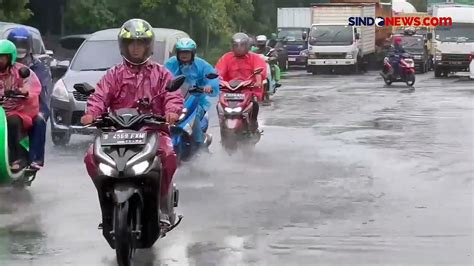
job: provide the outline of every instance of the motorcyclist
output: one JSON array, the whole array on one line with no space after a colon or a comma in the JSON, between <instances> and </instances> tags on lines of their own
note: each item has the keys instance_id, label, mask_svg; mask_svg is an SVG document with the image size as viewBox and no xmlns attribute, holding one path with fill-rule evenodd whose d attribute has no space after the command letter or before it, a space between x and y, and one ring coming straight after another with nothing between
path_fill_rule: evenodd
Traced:
<instances>
[{"instance_id":1,"label":"motorcyclist","mask_svg":"<svg viewBox=\"0 0 474 266\"><path fill-rule=\"evenodd\" d=\"M174 75L185 75L187 83L192 86L202 87L207 95L211 97L216 97L219 93L219 79L207 79L205 75L212 73L216 73L215 69L206 61L196 56L197 45L194 40L187 38L181 38L176 45L176 56L171 57L165 64L165 67ZM199 98L199 103L202 108L198 108L197 119L202 123L198 124L198 130L193 130L195 141L204 145L206 141L208 144L211 140L211 136L205 132L208 126L208 122L205 116L211 105L210 101L206 95L194 95Z\"/></svg>"},{"instance_id":2,"label":"motorcyclist","mask_svg":"<svg viewBox=\"0 0 474 266\"><path fill-rule=\"evenodd\" d=\"M244 33L235 33L232 38L232 51L225 54L220 58L216 65L216 68L221 77L224 82L228 82L232 80L245 80L250 76L251 76L256 69L262 68L264 70L259 74L254 75L254 87L253 91L254 95L253 104L254 107L253 112L253 116L251 119L251 130L255 133L258 129L258 124L257 119L259 108L257 100L262 101L263 99L263 82L267 77L266 64L265 60L258 55L252 52L249 52L250 46L250 39L248 35Z\"/></svg>"},{"instance_id":3,"label":"motorcyclist","mask_svg":"<svg viewBox=\"0 0 474 266\"><path fill-rule=\"evenodd\" d=\"M258 54L261 54L266 55L273 58L273 60L269 61L270 66L271 64L272 75L274 78L276 82L276 84L275 84L277 88L281 86L282 85L277 82L280 80L281 74L280 69L276 62L277 58L277 56L276 52L274 52L270 55L267 54L271 51L272 47L268 46L267 45L268 41L266 36L264 35L260 35L256 37L256 49L252 50L254 52Z\"/></svg>"},{"instance_id":4,"label":"motorcyclist","mask_svg":"<svg viewBox=\"0 0 474 266\"><path fill-rule=\"evenodd\" d=\"M394 36L393 39L393 46L390 48L389 53L390 64L391 64L393 70L393 74L396 78L399 74L399 66L400 60L401 60L404 53L406 53L406 52L401 43L403 39L399 36Z\"/></svg>"},{"instance_id":5,"label":"motorcyclist","mask_svg":"<svg viewBox=\"0 0 474 266\"><path fill-rule=\"evenodd\" d=\"M41 85L35 73L31 70L29 77L24 79L20 77L19 71L24 65L20 63L16 62L17 58L17 50L14 44L8 40L0 40L0 96L4 96L7 90L15 90L23 94L28 93L27 99L13 99L15 98L6 99L3 103L3 107L6 112L7 118L9 155L11 170L14 172L23 168L27 164L23 157L26 157L21 146L20 141L25 137L32 126L34 118L38 115L39 109L39 95L41 91Z\"/></svg>"},{"instance_id":6,"label":"motorcyclist","mask_svg":"<svg viewBox=\"0 0 474 266\"><path fill-rule=\"evenodd\" d=\"M153 100L149 111L157 115L163 115L169 124L176 123L183 108L183 98L180 91L170 92L166 91L166 86L172 79L172 75L166 68L150 59L153 53L155 38L151 24L141 19L131 19L124 23L119 31L118 38L120 52L123 58L123 62L108 70L99 82L95 91L88 99L86 113L81 119L82 124L91 124L96 117L109 110L115 110L123 108L138 108L138 100L145 97ZM160 135L158 153L163 166L161 189L160 194L162 199L160 209L160 222L165 225L170 225L169 216L167 212L166 199L177 165L177 160L169 134L169 127L146 127L147 130L158 131ZM91 177L95 176L97 166L93 157L92 147L90 147L84 160L88 172Z\"/></svg>"},{"instance_id":7,"label":"motorcyclist","mask_svg":"<svg viewBox=\"0 0 474 266\"><path fill-rule=\"evenodd\" d=\"M39 169L44 165L45 144L47 120L48 120L50 113L50 104L52 89L52 79L50 69L41 61L33 57L33 40L32 35L25 27L19 27L11 30L7 38L9 40L13 42L17 48L17 61L29 67L36 75L39 79L41 84L41 92L39 100L40 104L38 115L34 118L32 128L29 134L30 139L29 162L30 166L35 169Z\"/></svg>"}]
</instances>

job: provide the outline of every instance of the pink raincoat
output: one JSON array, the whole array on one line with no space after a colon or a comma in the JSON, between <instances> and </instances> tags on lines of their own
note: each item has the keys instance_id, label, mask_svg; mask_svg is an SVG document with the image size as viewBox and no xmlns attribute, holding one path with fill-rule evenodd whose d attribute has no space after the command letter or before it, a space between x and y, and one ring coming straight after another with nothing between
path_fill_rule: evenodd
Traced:
<instances>
[{"instance_id":1,"label":"pink raincoat","mask_svg":"<svg viewBox=\"0 0 474 266\"><path fill-rule=\"evenodd\" d=\"M180 114L183 108L183 97L180 90L173 92L167 92L165 88L172 79L171 73L162 66L153 62L149 62L144 65L139 67L129 65L125 63L120 64L109 70L99 82L96 89L95 93L90 96L87 105L87 113L95 117L99 116L110 109L111 111L123 108L133 108L137 107L137 101L144 98L153 99L151 112L157 115L163 116L168 113L173 113ZM166 195L177 165L176 155L174 151L170 137L168 127L159 128L160 136L160 143L158 152L162 161L163 169L163 177L161 191L162 196ZM86 155L85 160L88 173L91 177L95 176L96 163L94 161L91 147Z\"/></svg>"},{"instance_id":2,"label":"pink raincoat","mask_svg":"<svg viewBox=\"0 0 474 266\"><path fill-rule=\"evenodd\" d=\"M30 70L30 75L27 79L22 79L19 74L19 70L23 67L27 67L24 64L16 63L5 73L0 73L0 96L4 95L5 90L24 88L28 89L29 94L27 99L8 99L3 105L8 117L16 115L20 117L23 123L23 127L25 132L29 130L32 126L32 122L39 112L39 97L41 90L41 84L35 73Z\"/></svg>"}]
</instances>

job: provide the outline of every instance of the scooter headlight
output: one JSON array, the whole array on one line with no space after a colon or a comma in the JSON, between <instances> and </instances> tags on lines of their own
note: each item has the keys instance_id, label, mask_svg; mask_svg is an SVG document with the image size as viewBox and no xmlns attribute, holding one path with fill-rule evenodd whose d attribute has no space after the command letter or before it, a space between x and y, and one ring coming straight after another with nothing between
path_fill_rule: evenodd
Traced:
<instances>
[{"instance_id":1,"label":"scooter headlight","mask_svg":"<svg viewBox=\"0 0 474 266\"><path fill-rule=\"evenodd\" d=\"M238 107L234 108L227 107L224 109L226 113L240 113L242 111L242 107Z\"/></svg>"},{"instance_id":2,"label":"scooter headlight","mask_svg":"<svg viewBox=\"0 0 474 266\"><path fill-rule=\"evenodd\" d=\"M183 120L186 116L188 111L187 108L184 108L182 111L181 115L179 117L178 121L179 121Z\"/></svg>"},{"instance_id":3,"label":"scooter headlight","mask_svg":"<svg viewBox=\"0 0 474 266\"><path fill-rule=\"evenodd\" d=\"M103 163L99 163L99 169L102 173L103 175L111 177L116 176L116 170L112 167L108 165Z\"/></svg>"},{"instance_id":4,"label":"scooter headlight","mask_svg":"<svg viewBox=\"0 0 474 266\"><path fill-rule=\"evenodd\" d=\"M151 164L147 161L144 161L132 166L132 170L135 174L136 175L140 175L144 173L148 168L150 165Z\"/></svg>"}]
</instances>

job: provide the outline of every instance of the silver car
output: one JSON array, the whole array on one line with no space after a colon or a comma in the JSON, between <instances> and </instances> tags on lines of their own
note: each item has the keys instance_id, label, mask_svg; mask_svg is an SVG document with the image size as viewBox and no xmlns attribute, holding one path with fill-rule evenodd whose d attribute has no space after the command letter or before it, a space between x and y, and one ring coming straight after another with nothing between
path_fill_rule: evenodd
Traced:
<instances>
[{"instance_id":1,"label":"silver car","mask_svg":"<svg viewBox=\"0 0 474 266\"><path fill-rule=\"evenodd\" d=\"M33 27L25 25L6 22L0 22L0 39L6 39L11 30L18 27L23 27L27 29L32 35L33 42L33 46L32 48L34 57L38 58L44 62L49 65L53 58L52 57L54 52L50 50L46 50L44 43L39 30Z\"/></svg>"},{"instance_id":2,"label":"silver car","mask_svg":"<svg viewBox=\"0 0 474 266\"><path fill-rule=\"evenodd\" d=\"M82 134L88 135L92 133L96 130L92 128L86 128L81 125L80 120L84 113L87 99L78 93L73 88L74 84L79 83L86 82L92 85L96 84L109 68L123 61L119 51L117 36L120 29L116 28L99 31L92 34L82 43L71 62L67 61L58 62L58 66L67 67L67 70L63 77L55 83L51 103L51 132L52 140L55 145L65 145L69 143L72 134ZM153 60L159 63L163 64L168 58L174 54L174 48L178 39L186 37L190 37L185 32L171 29L154 28L155 40Z\"/></svg>"}]
</instances>

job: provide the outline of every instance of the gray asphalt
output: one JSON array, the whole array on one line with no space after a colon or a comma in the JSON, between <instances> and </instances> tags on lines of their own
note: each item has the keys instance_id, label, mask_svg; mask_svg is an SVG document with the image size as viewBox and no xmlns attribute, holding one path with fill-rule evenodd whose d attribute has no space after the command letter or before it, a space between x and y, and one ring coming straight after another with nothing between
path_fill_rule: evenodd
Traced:
<instances>
[{"instance_id":1,"label":"gray asphalt","mask_svg":"<svg viewBox=\"0 0 474 266\"><path fill-rule=\"evenodd\" d=\"M459 78L433 79L433 73L418 75L414 91L399 83L387 88L376 72L348 76L332 75L312 76L302 71L293 71L288 74L272 105L261 109L261 121L265 135L252 153L238 153L230 157L221 149L214 112L212 132L215 137L210 156L204 155L180 169L175 179L181 191L179 212L184 215L183 223L165 238L156 243L152 250L137 252L136 265L461 265L474 265L473 252L474 111L474 82ZM99 206L95 189L86 174L82 159L90 137L75 137L67 148L55 148L48 142L47 165L39 174L33 186L24 191L0 188L0 265L115 265L115 253L108 246L97 227L100 220Z\"/></svg>"}]
</instances>

